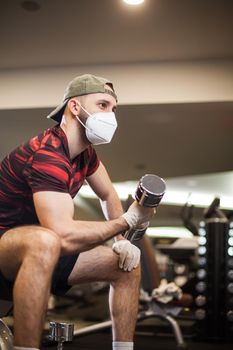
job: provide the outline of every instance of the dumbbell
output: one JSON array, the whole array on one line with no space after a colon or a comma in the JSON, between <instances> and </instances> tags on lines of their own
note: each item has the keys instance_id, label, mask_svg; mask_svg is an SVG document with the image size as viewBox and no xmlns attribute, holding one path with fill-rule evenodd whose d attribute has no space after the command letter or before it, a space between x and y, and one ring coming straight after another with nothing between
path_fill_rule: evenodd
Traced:
<instances>
[{"instance_id":1,"label":"dumbbell","mask_svg":"<svg viewBox=\"0 0 233 350\"><path fill-rule=\"evenodd\" d=\"M13 335L11 331L5 323L0 319L0 349L3 350L13 350Z\"/></svg>"},{"instance_id":2,"label":"dumbbell","mask_svg":"<svg viewBox=\"0 0 233 350\"><path fill-rule=\"evenodd\" d=\"M164 180L160 177L156 175L152 174L146 174L140 179L135 192L135 198L141 206L145 207L156 208L160 203L162 199L166 189L166 185ZM130 229L125 233L124 237L132 242L141 239L145 233L147 226L146 226L141 229Z\"/></svg>"},{"instance_id":3,"label":"dumbbell","mask_svg":"<svg viewBox=\"0 0 233 350\"><path fill-rule=\"evenodd\" d=\"M74 329L74 324L64 323L54 322L50 322L49 326L49 340L52 341L58 342L57 346L57 350L62 350L63 348L63 343L65 342L72 341L73 337Z\"/></svg>"}]
</instances>

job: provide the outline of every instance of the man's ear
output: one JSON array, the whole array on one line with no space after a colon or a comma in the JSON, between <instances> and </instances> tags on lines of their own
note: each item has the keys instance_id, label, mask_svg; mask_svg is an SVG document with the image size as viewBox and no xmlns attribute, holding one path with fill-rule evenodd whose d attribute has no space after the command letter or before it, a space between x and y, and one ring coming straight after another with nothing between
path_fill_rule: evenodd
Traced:
<instances>
[{"instance_id":1,"label":"man's ear","mask_svg":"<svg viewBox=\"0 0 233 350\"><path fill-rule=\"evenodd\" d=\"M72 114L76 116L79 115L80 111L81 108L77 102L77 99L73 98L72 98L68 101L67 105Z\"/></svg>"}]
</instances>

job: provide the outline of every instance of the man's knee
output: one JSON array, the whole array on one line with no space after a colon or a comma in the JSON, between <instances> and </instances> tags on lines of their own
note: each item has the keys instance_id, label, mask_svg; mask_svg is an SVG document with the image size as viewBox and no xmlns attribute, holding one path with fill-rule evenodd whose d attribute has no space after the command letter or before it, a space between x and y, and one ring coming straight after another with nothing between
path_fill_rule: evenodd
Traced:
<instances>
[{"instance_id":1,"label":"man's knee","mask_svg":"<svg viewBox=\"0 0 233 350\"><path fill-rule=\"evenodd\" d=\"M32 268L36 266L42 269L45 273L53 270L60 254L61 245L59 236L48 229L37 226L28 226L26 227L20 227L7 231L2 237L0 243L0 269L4 276L10 280L14 280L22 264L29 266ZM9 259L9 256L14 256L14 259Z\"/></svg>"},{"instance_id":2,"label":"man's knee","mask_svg":"<svg viewBox=\"0 0 233 350\"><path fill-rule=\"evenodd\" d=\"M140 264L138 267L134 268L130 271L127 271L127 272L119 268L118 267L118 272L116 276L116 281L122 282L126 285L132 285L137 286L140 284L141 280L141 269Z\"/></svg>"},{"instance_id":3,"label":"man's knee","mask_svg":"<svg viewBox=\"0 0 233 350\"><path fill-rule=\"evenodd\" d=\"M138 266L135 268L134 268L129 272L128 273L128 278L133 280L138 283L140 283L141 279L141 267L140 265Z\"/></svg>"},{"instance_id":4,"label":"man's knee","mask_svg":"<svg viewBox=\"0 0 233 350\"><path fill-rule=\"evenodd\" d=\"M50 230L42 227L36 227L34 230L33 236L31 239L27 239L24 243L24 247L23 258L31 257L40 261L40 263L50 264L54 264L57 260L60 254L61 246L61 240L57 234Z\"/></svg>"},{"instance_id":5,"label":"man's knee","mask_svg":"<svg viewBox=\"0 0 233 350\"><path fill-rule=\"evenodd\" d=\"M55 256L55 257L59 255L60 254L61 246L61 240L59 236L57 234L50 230L42 227L37 227L32 238L32 240L27 240L25 243L25 253L28 254L35 254L39 253L40 256L46 256L48 255L52 257Z\"/></svg>"}]
</instances>

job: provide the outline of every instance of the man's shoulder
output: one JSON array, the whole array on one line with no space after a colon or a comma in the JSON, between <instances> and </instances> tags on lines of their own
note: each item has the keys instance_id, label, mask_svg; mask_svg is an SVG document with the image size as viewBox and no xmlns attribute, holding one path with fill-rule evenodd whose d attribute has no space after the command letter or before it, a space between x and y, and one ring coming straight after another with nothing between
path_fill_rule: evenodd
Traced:
<instances>
[{"instance_id":1,"label":"man's shoulder","mask_svg":"<svg viewBox=\"0 0 233 350\"><path fill-rule=\"evenodd\" d=\"M67 140L62 129L56 126L55 127L49 128L45 130L40 134L33 139L29 140L32 144L35 140L39 145L39 149L48 149L52 151L58 152L65 149L66 147Z\"/></svg>"}]
</instances>

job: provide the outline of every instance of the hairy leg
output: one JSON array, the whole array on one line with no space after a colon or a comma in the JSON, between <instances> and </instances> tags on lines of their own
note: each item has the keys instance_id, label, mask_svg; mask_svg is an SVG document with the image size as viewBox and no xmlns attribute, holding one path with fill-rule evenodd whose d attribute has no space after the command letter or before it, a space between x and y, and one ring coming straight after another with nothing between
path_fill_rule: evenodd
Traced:
<instances>
[{"instance_id":1,"label":"hairy leg","mask_svg":"<svg viewBox=\"0 0 233 350\"><path fill-rule=\"evenodd\" d=\"M60 240L56 234L51 231L38 226L24 226L7 231L0 240L0 269L4 276L11 281L15 281L13 290L14 312L14 346L34 347L38 349L49 295L52 274L60 253Z\"/></svg>"},{"instance_id":2,"label":"hairy leg","mask_svg":"<svg viewBox=\"0 0 233 350\"><path fill-rule=\"evenodd\" d=\"M113 252L111 248L100 246L89 251L81 253L69 277L68 282L71 286L78 284L97 281L105 281L110 282L109 304L112 322L113 336L113 341L133 341L134 334L138 311L139 290L140 284L140 268L137 268L130 272L122 271L118 266L118 256Z\"/></svg>"}]
</instances>

